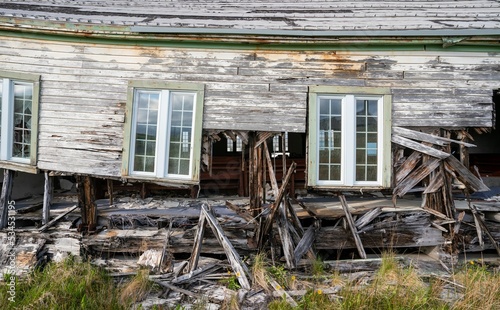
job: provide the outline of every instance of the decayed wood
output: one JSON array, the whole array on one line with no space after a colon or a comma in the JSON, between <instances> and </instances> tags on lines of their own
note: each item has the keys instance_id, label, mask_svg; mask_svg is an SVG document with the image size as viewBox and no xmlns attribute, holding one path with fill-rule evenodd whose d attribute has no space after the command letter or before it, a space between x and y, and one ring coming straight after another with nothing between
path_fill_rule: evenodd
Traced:
<instances>
[{"instance_id":1,"label":"decayed wood","mask_svg":"<svg viewBox=\"0 0 500 310\"><path fill-rule=\"evenodd\" d=\"M347 203L344 195L341 194L338 196L345 214L347 221L348 224L354 238L358 252L361 258L365 259L366 258L366 254L361 240L359 236L358 232L351 214L349 210L349 207Z\"/></svg>"},{"instance_id":2,"label":"decayed wood","mask_svg":"<svg viewBox=\"0 0 500 310\"><path fill-rule=\"evenodd\" d=\"M336 287L329 288L325 288L321 289L321 294L328 295L332 295L337 294L341 289L340 285ZM286 291L286 292L289 296L293 296L302 297L309 292L307 291L309 290L294 290L292 291ZM271 294L276 298L279 298L283 296L279 291L275 291ZM332 296L330 297L334 297L336 296Z\"/></svg>"},{"instance_id":3,"label":"decayed wood","mask_svg":"<svg viewBox=\"0 0 500 310\"><path fill-rule=\"evenodd\" d=\"M204 297L200 295L192 292L188 290L180 288L174 285L173 285L166 281L152 280L156 283L168 289L181 293L185 295L199 300L203 298Z\"/></svg>"},{"instance_id":4,"label":"decayed wood","mask_svg":"<svg viewBox=\"0 0 500 310\"><path fill-rule=\"evenodd\" d=\"M61 214L43 226L37 231L41 232L44 232L54 224L67 215L79 207L76 205L74 206L62 214Z\"/></svg>"},{"instance_id":5,"label":"decayed wood","mask_svg":"<svg viewBox=\"0 0 500 310\"><path fill-rule=\"evenodd\" d=\"M402 197L411 189L422 180L438 167L440 163L438 159L430 159L424 163L416 169L411 173L394 188L393 194Z\"/></svg>"},{"instance_id":6,"label":"decayed wood","mask_svg":"<svg viewBox=\"0 0 500 310\"><path fill-rule=\"evenodd\" d=\"M225 203L228 208L236 212L237 214L248 222L250 222L254 221L254 219L250 214L245 211L247 210L243 210L237 206L228 201L225 202Z\"/></svg>"},{"instance_id":7,"label":"decayed wood","mask_svg":"<svg viewBox=\"0 0 500 310\"><path fill-rule=\"evenodd\" d=\"M270 179L271 185L273 192L274 197L277 197L278 193L279 190L277 181L275 175L273 167L271 158L270 157L268 148L266 143L264 143L264 150L265 156L267 163L268 171Z\"/></svg>"},{"instance_id":8,"label":"decayed wood","mask_svg":"<svg viewBox=\"0 0 500 310\"><path fill-rule=\"evenodd\" d=\"M201 208L201 211L205 216L219 242L223 247L233 270L234 270L240 284L242 288L247 289L251 288L250 282L249 282L247 277L250 273L244 262L242 262L238 254L224 233L220 225L217 220L209 210L207 205L203 204Z\"/></svg>"},{"instance_id":9,"label":"decayed wood","mask_svg":"<svg viewBox=\"0 0 500 310\"><path fill-rule=\"evenodd\" d=\"M430 182L426 187L423 193L424 194L428 194L437 192L443 185L444 187L444 177L441 173L437 173L433 175Z\"/></svg>"},{"instance_id":10,"label":"decayed wood","mask_svg":"<svg viewBox=\"0 0 500 310\"><path fill-rule=\"evenodd\" d=\"M270 278L268 278L268 281L275 290L279 296L283 297L283 295L290 306L294 307L298 307L298 305L296 301L289 295L287 291L285 291L283 287L277 283L274 279Z\"/></svg>"},{"instance_id":11,"label":"decayed wood","mask_svg":"<svg viewBox=\"0 0 500 310\"><path fill-rule=\"evenodd\" d=\"M113 205L114 199L113 195L114 193L113 184L113 180L109 179L107 179L107 188L109 200L109 205Z\"/></svg>"},{"instance_id":12,"label":"decayed wood","mask_svg":"<svg viewBox=\"0 0 500 310\"><path fill-rule=\"evenodd\" d=\"M275 201L271 205L269 209L269 213L265 216L267 217L261 219L261 223L259 226L258 235L257 233L258 239L258 246L260 250L263 250L264 242L265 244L265 239L268 235L271 229L274 218L280 204L284 196L289 182L292 174L296 166L296 162L292 162L292 163L285 178L284 179L277 196L275 197Z\"/></svg>"},{"instance_id":13,"label":"decayed wood","mask_svg":"<svg viewBox=\"0 0 500 310\"><path fill-rule=\"evenodd\" d=\"M270 132L259 132L257 135L257 140L254 147L256 148L258 147L268 139L274 135L274 133Z\"/></svg>"},{"instance_id":14,"label":"decayed wood","mask_svg":"<svg viewBox=\"0 0 500 310\"><path fill-rule=\"evenodd\" d=\"M422 158L422 154L416 151L414 151L397 170L396 173L396 184L397 184L407 176L416 166L421 159Z\"/></svg>"},{"instance_id":15,"label":"decayed wood","mask_svg":"<svg viewBox=\"0 0 500 310\"><path fill-rule=\"evenodd\" d=\"M95 200L95 182L93 178L89 176L77 176L78 204L80 206L82 215L82 224L90 230L94 229L97 222L97 206Z\"/></svg>"},{"instance_id":16,"label":"decayed wood","mask_svg":"<svg viewBox=\"0 0 500 310\"><path fill-rule=\"evenodd\" d=\"M290 235L290 232L288 228L287 213L287 209L282 201L279 208L278 227L279 233L283 250L283 253L285 257L287 269L288 268L290 269L295 268L294 249L294 244L292 239Z\"/></svg>"},{"instance_id":17,"label":"decayed wood","mask_svg":"<svg viewBox=\"0 0 500 310\"><path fill-rule=\"evenodd\" d=\"M195 237L193 243L193 248L191 257L189 261L188 271L190 272L197 268L200 252L204 235L206 223L206 217L204 213L200 211L200 214Z\"/></svg>"},{"instance_id":18,"label":"decayed wood","mask_svg":"<svg viewBox=\"0 0 500 310\"><path fill-rule=\"evenodd\" d=\"M44 225L48 223L50 219L50 209L53 192L53 177L49 176L49 172L47 170L44 174L45 181L44 188L43 206L42 213L42 224Z\"/></svg>"},{"instance_id":19,"label":"decayed wood","mask_svg":"<svg viewBox=\"0 0 500 310\"><path fill-rule=\"evenodd\" d=\"M393 134L391 140L393 142L400 145L417 151L430 156L441 159L447 158L450 154L441 151L436 149L417 142L411 140L403 137L396 134Z\"/></svg>"},{"instance_id":20,"label":"decayed wood","mask_svg":"<svg viewBox=\"0 0 500 310\"><path fill-rule=\"evenodd\" d=\"M438 211L424 206L422 209L426 212L444 220L449 221L453 221L454 223L454 220L450 218Z\"/></svg>"},{"instance_id":21,"label":"decayed wood","mask_svg":"<svg viewBox=\"0 0 500 310\"><path fill-rule=\"evenodd\" d=\"M476 225L480 226L482 231L484 231L484 232L490 240L496 250L498 255L500 256L500 247L498 243L495 239L493 235L491 233L485 222L484 222L476 208L473 204L472 205L471 203L470 208L473 214ZM480 242L480 246L483 247L484 246L484 242L481 244ZM480 233L478 229L478 238Z\"/></svg>"},{"instance_id":22,"label":"decayed wood","mask_svg":"<svg viewBox=\"0 0 500 310\"><path fill-rule=\"evenodd\" d=\"M479 192L483 191L487 191L490 189L486 185L473 174L457 159L453 156L449 156L445 161L447 168L455 172L455 176L463 183L467 186L474 191Z\"/></svg>"},{"instance_id":23,"label":"decayed wood","mask_svg":"<svg viewBox=\"0 0 500 310\"><path fill-rule=\"evenodd\" d=\"M458 234L458 233L460 229L461 224L465 215L465 211L461 211L463 212L460 212L457 218L456 223L454 227L454 234Z\"/></svg>"},{"instance_id":24,"label":"decayed wood","mask_svg":"<svg viewBox=\"0 0 500 310\"><path fill-rule=\"evenodd\" d=\"M394 126L392 129L393 133L395 133L401 136L412 139L421 141L422 142L428 142L437 145L444 146L450 143L455 143L465 147L476 147L476 145L468 143L462 140L455 140L443 137L433 135L426 133L420 132L402 127Z\"/></svg>"},{"instance_id":25,"label":"decayed wood","mask_svg":"<svg viewBox=\"0 0 500 310\"><path fill-rule=\"evenodd\" d=\"M202 267L192 270L191 270L187 273L181 276L175 277L171 282L175 284L182 284L191 283L206 275L210 274L219 269L223 267L222 266L217 264L211 263L213 264L208 264Z\"/></svg>"},{"instance_id":26,"label":"decayed wood","mask_svg":"<svg viewBox=\"0 0 500 310\"><path fill-rule=\"evenodd\" d=\"M8 169L4 169L4 175L0 200L0 207L2 208L0 214L0 229L3 229L7 227L8 220L9 216L9 205L14 206L11 201L11 196L13 181L13 171Z\"/></svg>"},{"instance_id":27,"label":"decayed wood","mask_svg":"<svg viewBox=\"0 0 500 310\"><path fill-rule=\"evenodd\" d=\"M316 229L315 225L311 225L305 232L295 248L294 253L295 266L296 264L297 266L299 262L303 255L308 252L311 248L313 246L315 237Z\"/></svg>"},{"instance_id":28,"label":"decayed wood","mask_svg":"<svg viewBox=\"0 0 500 310\"><path fill-rule=\"evenodd\" d=\"M357 219L354 223L357 229L360 229L371 223L371 221L375 219L377 217L382 213L382 208L378 207L369 211Z\"/></svg>"}]
</instances>

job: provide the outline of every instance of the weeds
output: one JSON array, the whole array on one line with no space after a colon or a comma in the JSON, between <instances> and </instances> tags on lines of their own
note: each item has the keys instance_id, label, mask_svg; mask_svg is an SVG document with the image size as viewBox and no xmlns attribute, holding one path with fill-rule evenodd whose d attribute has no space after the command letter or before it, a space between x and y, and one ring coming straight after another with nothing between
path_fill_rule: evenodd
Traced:
<instances>
[{"instance_id":1,"label":"weeds","mask_svg":"<svg viewBox=\"0 0 500 310\"><path fill-rule=\"evenodd\" d=\"M93 266L89 263L80 263L69 257L65 262L48 264L43 270L35 270L27 279L16 282L16 298L14 303L10 302L5 298L0 298L0 309L107 309L127 309L130 305L121 303L116 296L118 296L116 288L111 278L102 270ZM5 295L6 285L0 288L1 295Z\"/></svg>"}]
</instances>

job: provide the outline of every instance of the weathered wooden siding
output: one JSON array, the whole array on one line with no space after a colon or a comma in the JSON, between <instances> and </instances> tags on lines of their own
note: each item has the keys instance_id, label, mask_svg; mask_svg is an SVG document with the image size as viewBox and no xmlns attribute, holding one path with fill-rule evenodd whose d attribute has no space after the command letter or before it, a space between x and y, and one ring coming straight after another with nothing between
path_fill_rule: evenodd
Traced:
<instances>
[{"instance_id":1,"label":"weathered wooden siding","mask_svg":"<svg viewBox=\"0 0 500 310\"><path fill-rule=\"evenodd\" d=\"M120 176L120 169L127 82L132 79L148 79L181 82L194 82L206 84L203 128L304 132L306 127L307 86L316 85L391 87L393 95L393 125L400 126L488 127L492 125L491 91L500 85L500 56L487 53L465 53L441 51L393 51L284 52L280 51L176 49L170 48L87 44L41 41L0 36L0 65L3 70L36 73L42 75L39 132L39 169Z\"/></svg>"}]
</instances>

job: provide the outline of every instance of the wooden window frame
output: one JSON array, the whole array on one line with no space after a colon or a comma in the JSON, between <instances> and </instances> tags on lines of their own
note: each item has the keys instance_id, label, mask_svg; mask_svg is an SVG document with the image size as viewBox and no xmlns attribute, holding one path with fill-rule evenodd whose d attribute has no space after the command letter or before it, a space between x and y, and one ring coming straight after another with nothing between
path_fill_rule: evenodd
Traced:
<instances>
[{"instance_id":1,"label":"wooden window frame","mask_svg":"<svg viewBox=\"0 0 500 310\"><path fill-rule=\"evenodd\" d=\"M2 138L0 138L0 168L31 173L38 173L37 167L38 135L39 102L40 96L40 84L41 76L36 74L21 73L5 71L0 71L0 82L2 85L2 98L1 103L2 107L1 122ZM30 149L30 154L28 158L14 157L12 153L13 134L14 106L13 87L15 83L31 85L32 89L31 124ZM8 138L4 139L5 135Z\"/></svg>"},{"instance_id":2,"label":"wooden window frame","mask_svg":"<svg viewBox=\"0 0 500 310\"><path fill-rule=\"evenodd\" d=\"M309 115L308 128L308 149L307 182L309 187L330 189L335 188L343 189L347 188L358 189L372 188L376 189L387 188L391 187L391 165L392 161L391 150L391 114L392 96L389 88L360 87L311 86L309 90L309 106L308 111ZM355 124L356 118L355 109L352 105L356 99L379 99L379 114L378 137L380 141L378 146L377 181L355 181L355 152L356 148L355 139ZM319 180L318 174L319 166L319 117L318 104L321 97L341 99L343 107L349 107L342 112L341 177L340 181L329 181Z\"/></svg>"},{"instance_id":3,"label":"wooden window frame","mask_svg":"<svg viewBox=\"0 0 500 310\"><path fill-rule=\"evenodd\" d=\"M145 180L154 180L195 184L199 183L201 152L201 143L204 95L204 85L193 83L179 83L145 80L147 81L129 81L128 88L125 123L124 136L122 168L122 176L132 179ZM193 117L191 138L190 161L190 175L168 174L164 162L169 157L168 137L171 119L167 114L159 115L159 120L157 134L157 153L155 154L156 162L160 164L155 166L155 172L151 173L134 172L131 166L134 153L133 149L134 145L133 139L135 115L134 107L135 95L137 90L156 91L161 93L160 105L163 105L163 111L170 110L170 93L175 92L183 92L196 94L193 107Z\"/></svg>"}]
</instances>

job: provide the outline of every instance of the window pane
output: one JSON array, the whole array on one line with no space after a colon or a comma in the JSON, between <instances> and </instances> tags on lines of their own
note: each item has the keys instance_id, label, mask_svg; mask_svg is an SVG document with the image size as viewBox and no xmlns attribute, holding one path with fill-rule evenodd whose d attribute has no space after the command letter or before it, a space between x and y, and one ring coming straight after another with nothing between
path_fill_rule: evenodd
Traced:
<instances>
[{"instance_id":1,"label":"window pane","mask_svg":"<svg viewBox=\"0 0 500 310\"><path fill-rule=\"evenodd\" d=\"M195 94L182 92L171 92L171 111L170 134L169 147L168 170L168 174L185 175L189 175L191 160L192 131Z\"/></svg>"},{"instance_id":2,"label":"window pane","mask_svg":"<svg viewBox=\"0 0 500 310\"><path fill-rule=\"evenodd\" d=\"M341 140L342 120L341 116L342 108L342 99L335 99L319 98L318 104L319 104L318 144L319 160L318 179L326 181L336 181L340 180L341 144Z\"/></svg>"},{"instance_id":3,"label":"window pane","mask_svg":"<svg viewBox=\"0 0 500 310\"><path fill-rule=\"evenodd\" d=\"M356 181L377 181L378 143L378 100L361 100L357 99L356 104Z\"/></svg>"},{"instance_id":4,"label":"window pane","mask_svg":"<svg viewBox=\"0 0 500 310\"><path fill-rule=\"evenodd\" d=\"M12 157L30 158L31 134L32 101L33 88L33 84L21 83L13 83L14 99L14 112L13 135L13 142Z\"/></svg>"},{"instance_id":5,"label":"window pane","mask_svg":"<svg viewBox=\"0 0 500 310\"><path fill-rule=\"evenodd\" d=\"M158 106L160 93L157 91L137 91L135 101L135 123L133 124L135 132L134 141L135 145L134 152L135 150L134 157L133 170L139 172L149 172L153 173L155 170L155 162L157 135L158 113Z\"/></svg>"}]
</instances>

